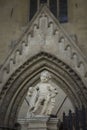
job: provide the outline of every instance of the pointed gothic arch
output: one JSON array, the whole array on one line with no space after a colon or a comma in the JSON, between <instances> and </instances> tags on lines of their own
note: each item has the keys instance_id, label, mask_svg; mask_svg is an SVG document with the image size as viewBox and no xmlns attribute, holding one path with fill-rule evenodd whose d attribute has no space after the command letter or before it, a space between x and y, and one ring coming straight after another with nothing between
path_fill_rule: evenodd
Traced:
<instances>
[{"instance_id":1,"label":"pointed gothic arch","mask_svg":"<svg viewBox=\"0 0 87 130\"><path fill-rule=\"evenodd\" d=\"M3 90L4 94L1 105L0 110L0 115L1 115L0 119L0 123L4 125L3 126L13 127L16 121L18 113L20 109L21 105L28 90L29 86L34 86L39 80L40 71L47 70L51 73L54 80L65 92L68 96L73 104L74 107L80 107L83 102L85 106L86 100L84 94L82 90L82 86L83 88L84 86L80 78L70 67L60 60L54 56L48 53L42 52L38 54L32 57L28 60L21 66L12 74L7 82L4 86L2 92ZM8 89L5 89L6 88Z\"/></svg>"}]
</instances>

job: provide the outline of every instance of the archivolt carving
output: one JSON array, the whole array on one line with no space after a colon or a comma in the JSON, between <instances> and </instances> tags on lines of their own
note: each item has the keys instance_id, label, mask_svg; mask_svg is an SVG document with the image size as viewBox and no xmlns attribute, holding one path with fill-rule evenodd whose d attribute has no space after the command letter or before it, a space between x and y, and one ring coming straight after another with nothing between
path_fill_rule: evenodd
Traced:
<instances>
[{"instance_id":1,"label":"archivolt carving","mask_svg":"<svg viewBox=\"0 0 87 130\"><path fill-rule=\"evenodd\" d=\"M8 81L3 88L1 99L0 113L2 113L0 119L1 117L1 124L8 125L9 123L9 126L13 124L12 122L15 122L16 117L19 110L21 106L22 101L23 101L29 87L29 86L33 86L35 84L39 81L39 76L40 72L44 70L48 70L53 76L55 81L58 83L60 83L62 88L67 94L73 103L74 106L80 106L83 102L85 106L87 103L86 95L82 92L85 87L82 82L81 80L73 70L63 62L59 60L55 57L47 53L42 52L35 56L30 58L30 59L11 75L11 76ZM2 122L3 121L5 122Z\"/></svg>"}]
</instances>

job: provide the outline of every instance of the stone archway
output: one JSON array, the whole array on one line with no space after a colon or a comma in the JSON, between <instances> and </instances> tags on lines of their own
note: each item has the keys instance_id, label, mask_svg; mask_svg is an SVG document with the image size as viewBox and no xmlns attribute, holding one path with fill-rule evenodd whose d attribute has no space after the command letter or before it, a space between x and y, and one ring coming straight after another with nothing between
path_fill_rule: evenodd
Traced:
<instances>
[{"instance_id":1,"label":"stone archway","mask_svg":"<svg viewBox=\"0 0 87 130\"><path fill-rule=\"evenodd\" d=\"M79 76L67 65L63 62L52 55L44 52L42 52L32 57L16 70L11 76L7 82L4 86L2 91L5 93L3 97L0 109L0 116L1 114L0 120L0 124L7 127L13 128L14 125L16 121L18 112L19 112L20 108L29 87L35 85L39 80L40 71L47 70L52 74L53 78L57 84L60 84L60 87L65 91L75 107L80 107L82 103L83 104L86 105L87 101L86 100L83 92L82 89L84 86ZM8 89L5 89L6 88Z\"/></svg>"}]
</instances>

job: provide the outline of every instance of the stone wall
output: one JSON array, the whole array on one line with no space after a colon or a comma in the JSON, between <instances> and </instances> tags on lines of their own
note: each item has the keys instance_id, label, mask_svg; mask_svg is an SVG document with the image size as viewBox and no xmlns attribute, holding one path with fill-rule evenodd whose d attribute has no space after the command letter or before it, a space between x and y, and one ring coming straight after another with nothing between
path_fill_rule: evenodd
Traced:
<instances>
[{"instance_id":1,"label":"stone wall","mask_svg":"<svg viewBox=\"0 0 87 130\"><path fill-rule=\"evenodd\" d=\"M77 39L77 43L76 43L80 48L86 57L87 55L87 47L86 43L87 39L87 14L86 16L87 10L87 1L85 0L81 1L83 0L68 0L68 8L69 18L69 22L66 24L64 26L68 33L72 35L76 35Z\"/></svg>"},{"instance_id":2,"label":"stone wall","mask_svg":"<svg viewBox=\"0 0 87 130\"><path fill-rule=\"evenodd\" d=\"M14 45L14 43L20 36L23 31L24 27L28 21L28 0L4 0L6 1L0 0L0 63L2 63L4 61L8 54L11 50L12 42Z\"/></svg>"}]
</instances>

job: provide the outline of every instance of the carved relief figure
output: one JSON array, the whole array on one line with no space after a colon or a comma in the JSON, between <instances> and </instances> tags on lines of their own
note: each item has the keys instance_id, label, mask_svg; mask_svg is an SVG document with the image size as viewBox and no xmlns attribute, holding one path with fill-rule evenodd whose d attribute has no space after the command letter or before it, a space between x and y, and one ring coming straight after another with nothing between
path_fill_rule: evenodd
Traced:
<instances>
[{"instance_id":1,"label":"carved relief figure","mask_svg":"<svg viewBox=\"0 0 87 130\"><path fill-rule=\"evenodd\" d=\"M34 87L30 87L29 89L28 96L30 96L30 107L29 111L35 114L36 114L39 109L41 108L40 113L39 111L39 115L49 115L51 114L55 104L55 98L58 92L57 92L56 88L52 86L49 82L49 81L51 78L51 76L48 71L43 71L41 74L40 78L41 82L37 84L37 86L33 88Z\"/></svg>"}]
</instances>

